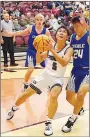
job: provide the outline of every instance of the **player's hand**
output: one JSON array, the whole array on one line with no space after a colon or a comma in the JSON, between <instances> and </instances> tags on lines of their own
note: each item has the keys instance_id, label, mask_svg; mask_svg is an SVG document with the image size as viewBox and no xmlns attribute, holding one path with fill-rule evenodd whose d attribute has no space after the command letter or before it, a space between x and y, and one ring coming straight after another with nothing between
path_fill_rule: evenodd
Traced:
<instances>
[{"instance_id":1,"label":"player's hand","mask_svg":"<svg viewBox=\"0 0 90 137\"><path fill-rule=\"evenodd\" d=\"M15 40L15 35L13 38L13 43L15 43L16 39Z\"/></svg>"},{"instance_id":2,"label":"player's hand","mask_svg":"<svg viewBox=\"0 0 90 137\"><path fill-rule=\"evenodd\" d=\"M50 41L48 44L48 50L51 50L53 46L52 42Z\"/></svg>"},{"instance_id":3,"label":"player's hand","mask_svg":"<svg viewBox=\"0 0 90 137\"><path fill-rule=\"evenodd\" d=\"M2 31L2 36L6 35L7 33L7 31Z\"/></svg>"},{"instance_id":4,"label":"player's hand","mask_svg":"<svg viewBox=\"0 0 90 137\"><path fill-rule=\"evenodd\" d=\"M14 32L8 32L4 30L3 29L2 36L10 36L10 37L14 36Z\"/></svg>"},{"instance_id":5,"label":"player's hand","mask_svg":"<svg viewBox=\"0 0 90 137\"><path fill-rule=\"evenodd\" d=\"M4 41L1 37L1 44L4 44Z\"/></svg>"}]
</instances>

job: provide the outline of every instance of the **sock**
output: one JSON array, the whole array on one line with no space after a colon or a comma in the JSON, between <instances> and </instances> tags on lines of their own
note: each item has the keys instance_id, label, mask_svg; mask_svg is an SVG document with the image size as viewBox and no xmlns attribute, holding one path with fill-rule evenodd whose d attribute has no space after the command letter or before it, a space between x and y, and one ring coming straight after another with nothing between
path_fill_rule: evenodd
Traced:
<instances>
[{"instance_id":1,"label":"sock","mask_svg":"<svg viewBox=\"0 0 90 137\"><path fill-rule=\"evenodd\" d=\"M72 117L74 120L79 116L74 114L73 113Z\"/></svg>"},{"instance_id":2,"label":"sock","mask_svg":"<svg viewBox=\"0 0 90 137\"><path fill-rule=\"evenodd\" d=\"M14 105L13 107L12 105L12 108L15 112L18 108L18 106Z\"/></svg>"},{"instance_id":3,"label":"sock","mask_svg":"<svg viewBox=\"0 0 90 137\"><path fill-rule=\"evenodd\" d=\"M40 66L40 63L36 63L36 66Z\"/></svg>"},{"instance_id":4,"label":"sock","mask_svg":"<svg viewBox=\"0 0 90 137\"><path fill-rule=\"evenodd\" d=\"M24 82L25 86L26 85L30 84L28 82Z\"/></svg>"},{"instance_id":5,"label":"sock","mask_svg":"<svg viewBox=\"0 0 90 137\"><path fill-rule=\"evenodd\" d=\"M52 123L52 119L48 118L47 121L48 122Z\"/></svg>"}]
</instances>

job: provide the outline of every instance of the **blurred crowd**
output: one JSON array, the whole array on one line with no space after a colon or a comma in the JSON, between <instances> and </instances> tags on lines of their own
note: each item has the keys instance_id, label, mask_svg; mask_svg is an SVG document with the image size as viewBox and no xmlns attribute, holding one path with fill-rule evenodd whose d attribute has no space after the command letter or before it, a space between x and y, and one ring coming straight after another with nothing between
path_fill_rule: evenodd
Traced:
<instances>
[{"instance_id":1,"label":"blurred crowd","mask_svg":"<svg viewBox=\"0 0 90 137\"><path fill-rule=\"evenodd\" d=\"M79 15L80 16L85 19L87 24L89 24L89 2L84 1L82 2L70 2L54 1L27 1L29 2L25 1L13 1L7 2L2 1L0 11L1 9L1 22L4 21L3 23L2 23L6 30L8 28L8 32L13 23L13 28L15 29L11 31L18 31L23 30L31 25L35 25L35 21L34 17L39 13L43 14L45 18L44 26L49 29L50 32L53 39L55 40L55 33L58 28L62 25L64 25L68 27L70 34L70 35L74 32L73 27L71 21L72 17ZM4 46L2 46L3 50L4 58L4 66L8 66L7 61L7 53L6 49L8 48L8 43L10 47L9 47L8 51L9 50L11 61L11 65L15 66L19 64L15 64L14 54L14 50L15 50L12 45L14 44L17 49L20 49L16 47L21 47L21 53L23 49L22 47L26 47L27 49L29 36L28 35L26 36L17 36L13 38L6 38L1 39L1 43L4 44ZM8 23L12 22L10 27L9 28L8 25L6 22L8 21L8 17L5 17L5 14L8 13L10 22ZM6 39L6 46L5 48L5 40L4 42L2 41ZM12 40L12 44L11 42Z\"/></svg>"},{"instance_id":2,"label":"blurred crowd","mask_svg":"<svg viewBox=\"0 0 90 137\"><path fill-rule=\"evenodd\" d=\"M85 18L87 23L89 22L89 2L84 1L82 2L67 2L57 1L59 2L46 1L32 2L34 1L24 2L19 2L14 1L8 2L5 1L4 3L2 0L1 5L1 19L3 19L3 15L6 13L9 13L10 17L10 20L12 20L16 31L22 30L29 26L34 24L34 18L37 13L41 13L45 16L45 20L44 24L46 28L48 28L51 32L55 32L59 26L63 24L69 28L71 35L73 32L73 30L71 22L71 18L74 16L78 15L82 16L82 14Z\"/></svg>"}]
</instances>

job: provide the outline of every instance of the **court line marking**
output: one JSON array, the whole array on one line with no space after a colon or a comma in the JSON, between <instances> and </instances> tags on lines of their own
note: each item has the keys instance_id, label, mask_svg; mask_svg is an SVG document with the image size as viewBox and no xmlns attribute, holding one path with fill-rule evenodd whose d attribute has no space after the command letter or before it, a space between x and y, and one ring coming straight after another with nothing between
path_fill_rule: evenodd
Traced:
<instances>
[{"instance_id":1,"label":"court line marking","mask_svg":"<svg viewBox=\"0 0 90 137\"><path fill-rule=\"evenodd\" d=\"M28 125L18 128L7 131L0 133L2 134L7 133L21 129L33 126L47 122L45 121L47 120L40 122L29 125ZM52 119L54 120L66 117L71 115L73 113L67 115L66 113L66 116L63 116L58 118ZM88 109L84 110L86 111L90 110Z\"/></svg>"}]
</instances>

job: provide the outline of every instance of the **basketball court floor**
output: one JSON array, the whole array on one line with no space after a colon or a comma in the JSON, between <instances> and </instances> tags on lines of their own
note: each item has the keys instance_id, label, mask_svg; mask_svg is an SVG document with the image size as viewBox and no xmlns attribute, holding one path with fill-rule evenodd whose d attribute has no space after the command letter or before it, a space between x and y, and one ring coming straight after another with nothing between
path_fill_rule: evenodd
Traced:
<instances>
[{"instance_id":1,"label":"basketball court floor","mask_svg":"<svg viewBox=\"0 0 90 137\"><path fill-rule=\"evenodd\" d=\"M12 67L5 68L7 69L2 68L1 75L1 136L45 136L43 135L44 129L44 122L46 121L47 109L47 92L43 91L44 92L40 95L37 95L37 94L28 99L25 103L21 105L19 109L15 114L14 118L12 120L8 121L6 121L6 114L7 112L11 107L14 103L17 97L21 94L22 90L22 85L24 76L27 69L23 67L22 68L22 65L14 68ZM79 117L73 129L70 133L63 133L61 130L62 127L66 122L68 118L72 113L73 107L65 100L66 94L65 87L72 67L72 63L69 63L68 67L67 65L67 70L65 74L65 77L63 89L61 94L58 99L59 105L58 104L58 109L53 121L52 126L53 124L53 129L54 133L53 136L89 136L89 94L86 95L84 106L85 110L85 114L83 116L79 116ZM33 73L31 78L33 78L41 72L44 70L42 69L35 69Z\"/></svg>"}]
</instances>

